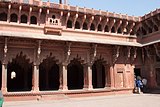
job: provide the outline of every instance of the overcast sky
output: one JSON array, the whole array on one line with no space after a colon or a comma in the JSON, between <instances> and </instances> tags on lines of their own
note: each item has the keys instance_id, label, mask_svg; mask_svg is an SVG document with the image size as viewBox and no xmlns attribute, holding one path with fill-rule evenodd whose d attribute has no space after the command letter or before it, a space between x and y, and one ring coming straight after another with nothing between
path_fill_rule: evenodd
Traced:
<instances>
[{"instance_id":1,"label":"overcast sky","mask_svg":"<svg viewBox=\"0 0 160 107\"><path fill-rule=\"evenodd\" d=\"M109 12L113 12L125 14L139 16L143 16L145 14L150 12L151 11L155 10L156 8L160 8L160 0L68 0L68 4L76 6L76 5L80 7L84 7L98 9L98 10L100 9L105 11L108 10ZM53 2L57 2L60 0L50 0Z\"/></svg>"}]
</instances>

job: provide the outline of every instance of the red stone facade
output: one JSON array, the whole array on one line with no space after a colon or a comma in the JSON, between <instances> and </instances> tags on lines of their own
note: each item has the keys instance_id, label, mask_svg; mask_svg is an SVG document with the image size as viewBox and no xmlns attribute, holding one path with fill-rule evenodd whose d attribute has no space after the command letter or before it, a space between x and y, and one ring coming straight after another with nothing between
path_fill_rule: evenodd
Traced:
<instances>
[{"instance_id":1,"label":"red stone facade","mask_svg":"<svg viewBox=\"0 0 160 107\"><path fill-rule=\"evenodd\" d=\"M140 75L148 80L147 88L160 88L160 43L159 45L160 37L160 8L144 16L140 17L131 16L107 12L99 10L70 6L65 4L58 4L33 0L26 1L18 0L4 0L0 2L0 43L1 81L1 88L6 100L12 100L13 98L17 98L17 100L28 99L42 99L49 95L53 97L53 99L62 99L60 95L67 95L73 97L77 96L102 95L125 93L132 93L134 86L134 75ZM33 96L28 98L27 96Z\"/></svg>"}]
</instances>

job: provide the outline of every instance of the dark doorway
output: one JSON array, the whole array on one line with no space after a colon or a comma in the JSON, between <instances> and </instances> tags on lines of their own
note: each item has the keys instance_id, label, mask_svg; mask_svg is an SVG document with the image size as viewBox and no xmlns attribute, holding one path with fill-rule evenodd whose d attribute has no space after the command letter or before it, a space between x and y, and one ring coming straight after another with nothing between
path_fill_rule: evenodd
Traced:
<instances>
[{"instance_id":1,"label":"dark doorway","mask_svg":"<svg viewBox=\"0 0 160 107\"><path fill-rule=\"evenodd\" d=\"M139 76L141 77L141 69L139 68L134 68L134 74L136 77Z\"/></svg>"},{"instance_id":2,"label":"dark doorway","mask_svg":"<svg viewBox=\"0 0 160 107\"><path fill-rule=\"evenodd\" d=\"M83 89L84 82L83 67L80 62L81 61L79 61L76 59L72 60L71 62L67 67L67 77L68 81L67 79L68 89Z\"/></svg>"},{"instance_id":3,"label":"dark doorway","mask_svg":"<svg viewBox=\"0 0 160 107\"><path fill-rule=\"evenodd\" d=\"M7 21L7 15L4 11L3 13L0 13L0 21Z\"/></svg>"},{"instance_id":4,"label":"dark doorway","mask_svg":"<svg viewBox=\"0 0 160 107\"><path fill-rule=\"evenodd\" d=\"M22 51L19 55L17 55L15 59L12 59L12 62L9 62L7 68L8 66L7 71L8 69L7 74L7 87L8 91L30 91L32 87L32 63L30 63L30 60L26 58L26 55L23 55ZM14 76L11 74L15 74L14 77L15 78L11 78Z\"/></svg>"},{"instance_id":5,"label":"dark doorway","mask_svg":"<svg viewBox=\"0 0 160 107\"><path fill-rule=\"evenodd\" d=\"M93 88L104 88L105 86L105 68L102 62L98 60L96 61L95 61L92 67L92 82Z\"/></svg>"},{"instance_id":6,"label":"dark doorway","mask_svg":"<svg viewBox=\"0 0 160 107\"><path fill-rule=\"evenodd\" d=\"M44 61L40 64L39 71L39 86L41 91L48 90L58 90L59 88L60 83L59 82L59 67L57 63L57 61L54 56L53 58L51 54L50 56L43 60Z\"/></svg>"}]
</instances>

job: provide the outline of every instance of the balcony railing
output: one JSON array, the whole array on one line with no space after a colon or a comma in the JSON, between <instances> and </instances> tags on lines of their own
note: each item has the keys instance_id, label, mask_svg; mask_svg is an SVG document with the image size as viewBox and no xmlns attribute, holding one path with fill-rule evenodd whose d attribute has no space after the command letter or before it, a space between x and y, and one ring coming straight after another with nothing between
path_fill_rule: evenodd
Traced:
<instances>
[{"instance_id":1,"label":"balcony railing","mask_svg":"<svg viewBox=\"0 0 160 107\"><path fill-rule=\"evenodd\" d=\"M60 26L60 20L58 19L48 18L48 22L49 20L48 24L51 25Z\"/></svg>"}]
</instances>

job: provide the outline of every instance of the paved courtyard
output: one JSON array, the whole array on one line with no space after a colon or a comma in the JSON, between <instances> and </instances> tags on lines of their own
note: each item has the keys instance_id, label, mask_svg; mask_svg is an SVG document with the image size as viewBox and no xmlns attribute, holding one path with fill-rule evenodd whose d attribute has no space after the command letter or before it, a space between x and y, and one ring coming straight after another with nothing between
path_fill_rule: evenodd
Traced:
<instances>
[{"instance_id":1,"label":"paved courtyard","mask_svg":"<svg viewBox=\"0 0 160 107\"><path fill-rule=\"evenodd\" d=\"M3 107L160 107L160 94L135 94L133 95L125 95L107 96L102 96L90 97L72 98L67 98L63 100L55 100L45 101L47 100L39 101L27 101L9 102L4 102L4 103Z\"/></svg>"}]
</instances>

